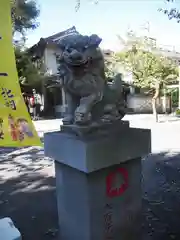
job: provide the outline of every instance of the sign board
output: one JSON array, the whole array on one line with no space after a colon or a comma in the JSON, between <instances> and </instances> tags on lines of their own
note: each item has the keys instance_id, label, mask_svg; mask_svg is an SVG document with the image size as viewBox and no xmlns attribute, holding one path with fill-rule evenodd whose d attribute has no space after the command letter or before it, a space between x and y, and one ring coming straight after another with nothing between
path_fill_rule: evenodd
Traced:
<instances>
[{"instance_id":1,"label":"sign board","mask_svg":"<svg viewBox=\"0 0 180 240\"><path fill-rule=\"evenodd\" d=\"M36 146L40 146L42 145L37 133L32 122L26 107L23 96L22 97L16 66L15 59L14 50L12 42L12 32L11 13L11 9L10 0L1 0L0 3L0 58L1 56L0 65L0 146L9 147Z\"/></svg>"}]
</instances>

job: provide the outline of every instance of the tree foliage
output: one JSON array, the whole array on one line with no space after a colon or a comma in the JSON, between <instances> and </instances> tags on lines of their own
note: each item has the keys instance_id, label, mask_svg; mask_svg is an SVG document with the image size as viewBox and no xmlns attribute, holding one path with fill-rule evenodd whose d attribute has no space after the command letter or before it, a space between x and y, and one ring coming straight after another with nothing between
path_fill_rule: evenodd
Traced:
<instances>
[{"instance_id":1,"label":"tree foliage","mask_svg":"<svg viewBox=\"0 0 180 240\"><path fill-rule=\"evenodd\" d=\"M107 57L104 58L105 64L105 75L107 79L113 79L116 74L116 73L115 69L117 64L116 61L116 60L113 53L111 53L111 55Z\"/></svg>"},{"instance_id":2,"label":"tree foliage","mask_svg":"<svg viewBox=\"0 0 180 240\"><path fill-rule=\"evenodd\" d=\"M175 7L169 7L168 9L166 8L161 8L157 10L167 15L170 20L172 19L176 19L179 24L180 20L180 11ZM80 8L81 4L81 0L76 0L76 4L75 9L77 12ZM170 4L172 4L176 2L177 1L179 0L164 0ZM91 0L92 3L96 4L100 1L98 0Z\"/></svg>"},{"instance_id":3,"label":"tree foliage","mask_svg":"<svg viewBox=\"0 0 180 240\"><path fill-rule=\"evenodd\" d=\"M162 8L158 10L160 11L167 15L170 20L172 19L176 19L179 24L180 20L180 11L175 7L170 7L167 9L168 8L164 8L166 9ZM168 2L170 4L175 4L176 1L174 0L166 0L166 2Z\"/></svg>"},{"instance_id":4,"label":"tree foliage","mask_svg":"<svg viewBox=\"0 0 180 240\"><path fill-rule=\"evenodd\" d=\"M36 20L39 15L39 10L37 7L36 1L30 0L11 0L11 12L13 28L13 36L16 31L24 36L25 36L26 31L31 29L34 30L38 25L37 21ZM40 70L33 62L30 55L28 54L27 50L24 50L24 40L14 41L14 45L16 62L17 69L20 83L21 86L28 86L31 88L39 88L41 84L42 76Z\"/></svg>"},{"instance_id":5,"label":"tree foliage","mask_svg":"<svg viewBox=\"0 0 180 240\"><path fill-rule=\"evenodd\" d=\"M27 30L32 29L32 30L36 28L38 25L37 21L36 21L39 14L40 13L35 0L11 0L11 12L13 27L13 33L18 32L24 35Z\"/></svg>"},{"instance_id":6,"label":"tree foliage","mask_svg":"<svg viewBox=\"0 0 180 240\"><path fill-rule=\"evenodd\" d=\"M33 88L40 88L42 79L43 79L43 73L41 73L41 71L40 66L35 65L35 64L32 60L27 50L22 50L21 46L16 46L15 49L16 64L19 78L20 84L20 85L24 85L29 86Z\"/></svg>"},{"instance_id":7,"label":"tree foliage","mask_svg":"<svg viewBox=\"0 0 180 240\"><path fill-rule=\"evenodd\" d=\"M136 37L132 32L127 34L127 39L124 50L121 53L117 54L117 61L124 65L125 68L132 73L133 77L133 84L141 88L148 88L150 93L152 93L152 97L153 111L157 119L156 101L159 96L161 88L169 82L171 82L176 79L177 79L178 75L178 71L177 67L173 61L162 55L160 51L157 47L155 42L151 38L143 37Z\"/></svg>"},{"instance_id":8,"label":"tree foliage","mask_svg":"<svg viewBox=\"0 0 180 240\"><path fill-rule=\"evenodd\" d=\"M177 78L177 74L178 74L177 70L171 62L171 61L162 56L157 56L151 52L146 51L142 49L137 50L133 49L126 52L121 53L118 55L119 59L125 66L128 70L132 71L132 72L134 79L134 84L142 88L148 88L152 89L156 88L157 85L160 86L163 84L167 84L167 83L175 78Z\"/></svg>"},{"instance_id":9,"label":"tree foliage","mask_svg":"<svg viewBox=\"0 0 180 240\"><path fill-rule=\"evenodd\" d=\"M117 61L124 65L126 69L132 72L134 78L134 82L138 87L145 88L155 89L157 86L161 86L162 84L166 84L174 79L177 79L178 74L178 70L174 62L161 54L160 50L156 46L156 45L152 43L152 39L148 38L143 38L128 34L128 38L126 42L126 46L124 50L117 55Z\"/></svg>"},{"instance_id":10,"label":"tree foliage","mask_svg":"<svg viewBox=\"0 0 180 240\"><path fill-rule=\"evenodd\" d=\"M76 0L76 3L75 8L76 12L80 9L81 5L82 0L81 2L81 0ZM94 4L98 4L99 0L89 0Z\"/></svg>"}]
</instances>

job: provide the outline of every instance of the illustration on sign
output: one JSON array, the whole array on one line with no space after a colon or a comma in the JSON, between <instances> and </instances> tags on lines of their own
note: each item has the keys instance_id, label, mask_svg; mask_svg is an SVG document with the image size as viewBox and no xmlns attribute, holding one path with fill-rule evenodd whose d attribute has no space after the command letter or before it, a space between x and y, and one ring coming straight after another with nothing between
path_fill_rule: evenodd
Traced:
<instances>
[{"instance_id":1,"label":"illustration on sign","mask_svg":"<svg viewBox=\"0 0 180 240\"><path fill-rule=\"evenodd\" d=\"M106 178L106 195L111 198L116 197L121 195L127 190L128 186L128 171L126 169L122 168L118 168L117 170L109 174ZM117 179L119 175L121 175L123 179L123 183L118 187L114 187Z\"/></svg>"},{"instance_id":2,"label":"illustration on sign","mask_svg":"<svg viewBox=\"0 0 180 240\"><path fill-rule=\"evenodd\" d=\"M25 137L26 136L30 138L32 138L34 136L32 130L31 130L29 125L26 119L22 119L20 118L16 120L14 119L12 115L9 114L8 121L9 119L9 123L10 133L13 141L23 141Z\"/></svg>"},{"instance_id":3,"label":"illustration on sign","mask_svg":"<svg viewBox=\"0 0 180 240\"><path fill-rule=\"evenodd\" d=\"M1 0L0 3L0 46L1 58L4 60L0 62L0 146L9 147L36 146L42 146L42 144L35 129L25 104L24 99L21 93L16 66L14 50L12 38L11 10L11 0Z\"/></svg>"}]
</instances>

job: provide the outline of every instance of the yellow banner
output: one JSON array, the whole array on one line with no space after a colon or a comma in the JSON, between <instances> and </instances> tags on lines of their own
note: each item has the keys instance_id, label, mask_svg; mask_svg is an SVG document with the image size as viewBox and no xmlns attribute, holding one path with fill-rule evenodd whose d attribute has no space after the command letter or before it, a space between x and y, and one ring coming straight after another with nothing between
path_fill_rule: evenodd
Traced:
<instances>
[{"instance_id":1,"label":"yellow banner","mask_svg":"<svg viewBox=\"0 0 180 240\"><path fill-rule=\"evenodd\" d=\"M12 42L12 32L11 15L11 11L10 0L0 0L0 146L9 147L35 146L40 146L42 145L37 133L32 122L26 107L23 97L21 93L16 66L15 59L14 50Z\"/></svg>"}]
</instances>

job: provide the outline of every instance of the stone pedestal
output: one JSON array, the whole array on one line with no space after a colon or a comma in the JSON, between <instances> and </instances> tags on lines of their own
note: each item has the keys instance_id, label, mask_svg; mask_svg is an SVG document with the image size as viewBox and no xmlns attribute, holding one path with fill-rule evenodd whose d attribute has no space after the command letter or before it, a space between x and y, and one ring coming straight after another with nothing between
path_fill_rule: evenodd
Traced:
<instances>
[{"instance_id":1,"label":"stone pedestal","mask_svg":"<svg viewBox=\"0 0 180 240\"><path fill-rule=\"evenodd\" d=\"M111 134L107 137L99 135L89 138L80 138L69 133L55 132L45 134L45 155L55 159L56 181L58 209L60 233L60 240L117 240L137 240L141 239L141 157L149 153L151 148L151 135L150 130L142 129L136 129L127 127L122 133L115 134Z\"/></svg>"},{"instance_id":2,"label":"stone pedestal","mask_svg":"<svg viewBox=\"0 0 180 240\"><path fill-rule=\"evenodd\" d=\"M12 221L9 217L4 218L0 219L0 239L3 240L22 240L22 239L21 235L19 231L14 225Z\"/></svg>"}]
</instances>

